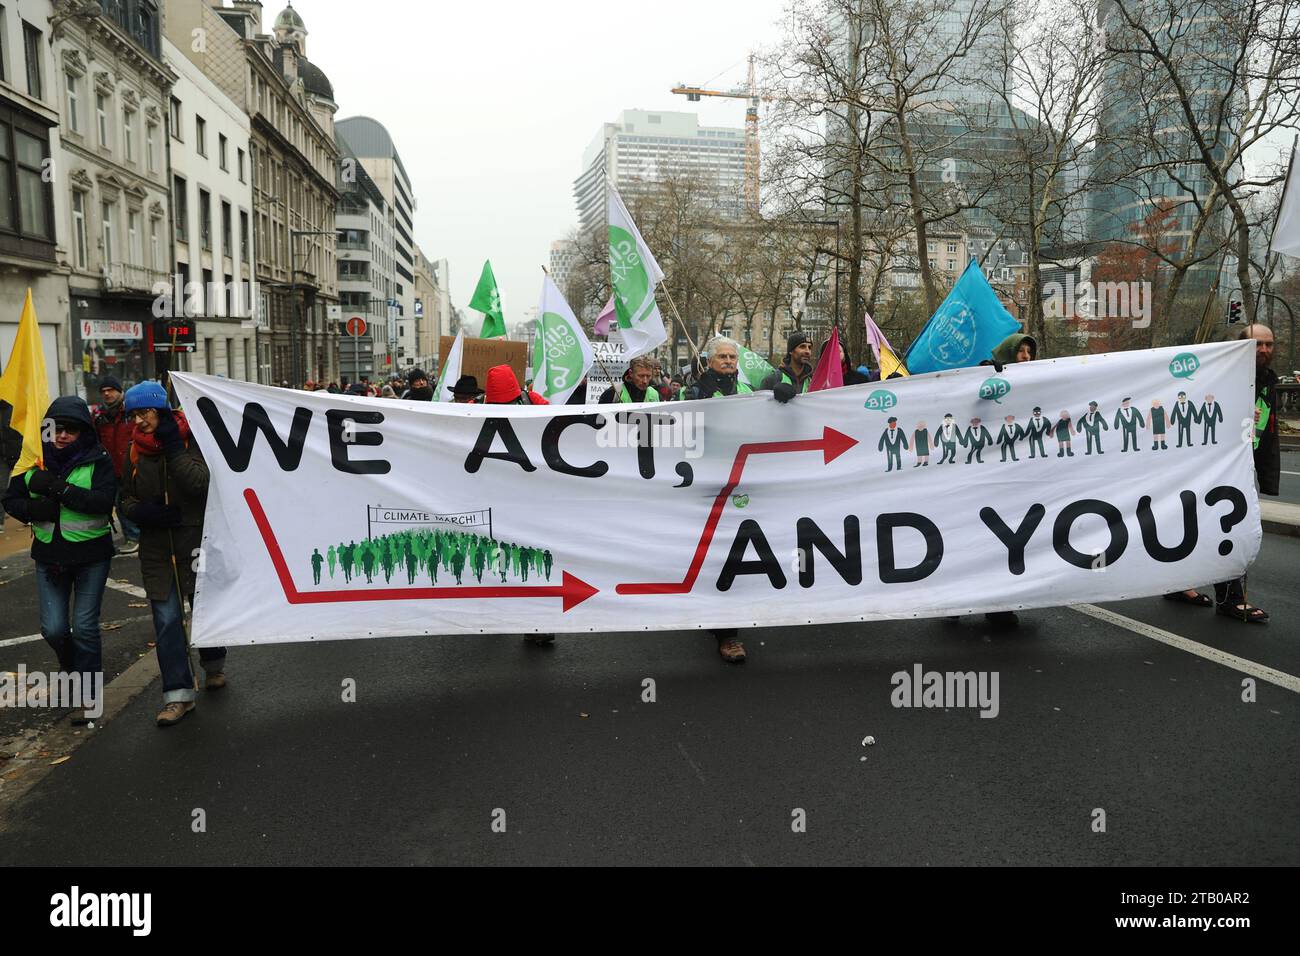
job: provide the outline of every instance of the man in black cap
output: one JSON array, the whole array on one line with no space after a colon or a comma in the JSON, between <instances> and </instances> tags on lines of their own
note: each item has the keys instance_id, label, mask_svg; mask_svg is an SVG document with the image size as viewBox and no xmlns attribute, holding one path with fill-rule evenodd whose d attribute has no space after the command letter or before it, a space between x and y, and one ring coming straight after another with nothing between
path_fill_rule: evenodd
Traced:
<instances>
[{"instance_id":1,"label":"man in black cap","mask_svg":"<svg viewBox=\"0 0 1300 956\"><path fill-rule=\"evenodd\" d=\"M476 403L479 398L483 393L479 387L475 376L462 375L452 387L453 403L464 404Z\"/></svg>"},{"instance_id":2,"label":"man in black cap","mask_svg":"<svg viewBox=\"0 0 1300 956\"><path fill-rule=\"evenodd\" d=\"M1110 430L1104 418L1099 414L1097 402L1091 401L1088 407L1088 412L1080 418L1075 427L1076 433L1086 433L1086 455L1091 455L1095 444L1097 454L1104 454L1100 439L1100 430Z\"/></svg>"},{"instance_id":3,"label":"man in black cap","mask_svg":"<svg viewBox=\"0 0 1300 956\"><path fill-rule=\"evenodd\" d=\"M887 428L883 431L878 444L878 450L884 451L887 456L887 472L897 469L901 470L901 450L909 448L909 444L904 432L897 427L897 417L890 417L887 422Z\"/></svg>"},{"instance_id":4,"label":"man in black cap","mask_svg":"<svg viewBox=\"0 0 1300 956\"><path fill-rule=\"evenodd\" d=\"M760 387L764 390L772 390L779 401L787 401L796 394L806 393L809 389L814 369L812 359L812 347L808 336L805 332L796 330L788 338L785 360L782 366L765 378Z\"/></svg>"},{"instance_id":5,"label":"man in black cap","mask_svg":"<svg viewBox=\"0 0 1300 956\"><path fill-rule=\"evenodd\" d=\"M1194 405L1188 402L1185 390L1177 393L1177 400L1169 415L1169 423L1177 428L1177 447L1182 448L1185 442L1187 447L1192 447L1192 429L1194 424L1199 422L1199 413Z\"/></svg>"},{"instance_id":6,"label":"man in black cap","mask_svg":"<svg viewBox=\"0 0 1300 956\"><path fill-rule=\"evenodd\" d=\"M422 369L414 368L408 374L407 380L409 387L401 396L402 399L433 402L433 389L426 374Z\"/></svg>"}]
</instances>

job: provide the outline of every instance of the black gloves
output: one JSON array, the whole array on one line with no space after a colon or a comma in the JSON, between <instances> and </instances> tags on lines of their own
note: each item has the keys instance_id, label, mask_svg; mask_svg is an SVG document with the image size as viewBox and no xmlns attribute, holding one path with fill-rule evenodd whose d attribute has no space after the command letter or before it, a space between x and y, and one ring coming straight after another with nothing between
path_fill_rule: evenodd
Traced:
<instances>
[{"instance_id":1,"label":"black gloves","mask_svg":"<svg viewBox=\"0 0 1300 956\"><path fill-rule=\"evenodd\" d=\"M165 528L178 527L182 522L182 514L179 506L164 504L158 501L140 501L132 510L130 516L135 523L145 527Z\"/></svg>"},{"instance_id":2,"label":"black gloves","mask_svg":"<svg viewBox=\"0 0 1300 956\"><path fill-rule=\"evenodd\" d=\"M1003 364L996 360L992 359L987 359L978 364L982 366L988 366L990 365L994 367L996 373L1000 374L1003 372L1004 368Z\"/></svg>"},{"instance_id":3,"label":"black gloves","mask_svg":"<svg viewBox=\"0 0 1300 956\"><path fill-rule=\"evenodd\" d=\"M51 522L57 520L60 512L60 505L58 501L51 498L40 498L29 501L28 512L30 522Z\"/></svg>"},{"instance_id":4,"label":"black gloves","mask_svg":"<svg viewBox=\"0 0 1300 956\"><path fill-rule=\"evenodd\" d=\"M775 400L783 404L789 402L795 397L796 393L794 386L785 382L777 383L773 388L773 393Z\"/></svg>"},{"instance_id":5,"label":"black gloves","mask_svg":"<svg viewBox=\"0 0 1300 956\"><path fill-rule=\"evenodd\" d=\"M159 422L156 428L155 433L164 450L173 451L182 447L182 440L179 428L172 413L168 410L158 410Z\"/></svg>"},{"instance_id":6,"label":"black gloves","mask_svg":"<svg viewBox=\"0 0 1300 956\"><path fill-rule=\"evenodd\" d=\"M67 486L67 482L45 469L39 469L30 477L28 486L30 491L36 494L51 497L58 497Z\"/></svg>"}]
</instances>

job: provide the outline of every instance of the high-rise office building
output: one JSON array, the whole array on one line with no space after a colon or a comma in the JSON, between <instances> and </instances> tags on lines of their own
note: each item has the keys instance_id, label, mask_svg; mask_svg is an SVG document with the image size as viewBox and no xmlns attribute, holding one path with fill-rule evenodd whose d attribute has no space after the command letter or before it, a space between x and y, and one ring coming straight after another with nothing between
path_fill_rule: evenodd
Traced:
<instances>
[{"instance_id":1,"label":"high-rise office building","mask_svg":"<svg viewBox=\"0 0 1300 956\"><path fill-rule=\"evenodd\" d=\"M700 126L697 114L680 112L625 110L616 122L603 124L584 154L582 174L575 180L574 191L580 226L584 232L604 226L606 219L606 183L612 183L625 198L654 188L654 184L679 172L710 181L716 190L718 214L728 217L740 217L744 211L744 131L740 128Z\"/></svg>"}]
</instances>

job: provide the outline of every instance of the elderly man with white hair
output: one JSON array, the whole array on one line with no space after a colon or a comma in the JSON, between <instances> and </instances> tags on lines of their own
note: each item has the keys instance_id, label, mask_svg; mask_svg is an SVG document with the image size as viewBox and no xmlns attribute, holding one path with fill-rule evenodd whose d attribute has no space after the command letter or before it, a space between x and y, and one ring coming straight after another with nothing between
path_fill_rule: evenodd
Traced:
<instances>
[{"instance_id":1,"label":"elderly man with white hair","mask_svg":"<svg viewBox=\"0 0 1300 956\"><path fill-rule=\"evenodd\" d=\"M697 382L688 389L686 399L698 399L722 397L737 394L747 394L753 391L748 384L738 378L739 345L731 338L721 335L715 335L707 343L705 352L708 366Z\"/></svg>"}]
</instances>

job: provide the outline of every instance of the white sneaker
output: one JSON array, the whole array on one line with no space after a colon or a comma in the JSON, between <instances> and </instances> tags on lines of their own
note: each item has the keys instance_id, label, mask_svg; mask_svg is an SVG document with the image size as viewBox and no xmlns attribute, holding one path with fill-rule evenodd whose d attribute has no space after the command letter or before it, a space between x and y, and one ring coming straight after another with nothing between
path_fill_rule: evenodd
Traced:
<instances>
[{"instance_id":1,"label":"white sneaker","mask_svg":"<svg viewBox=\"0 0 1300 956\"><path fill-rule=\"evenodd\" d=\"M139 541L125 540L121 546L116 549L116 555L132 555L138 553L139 549Z\"/></svg>"}]
</instances>

